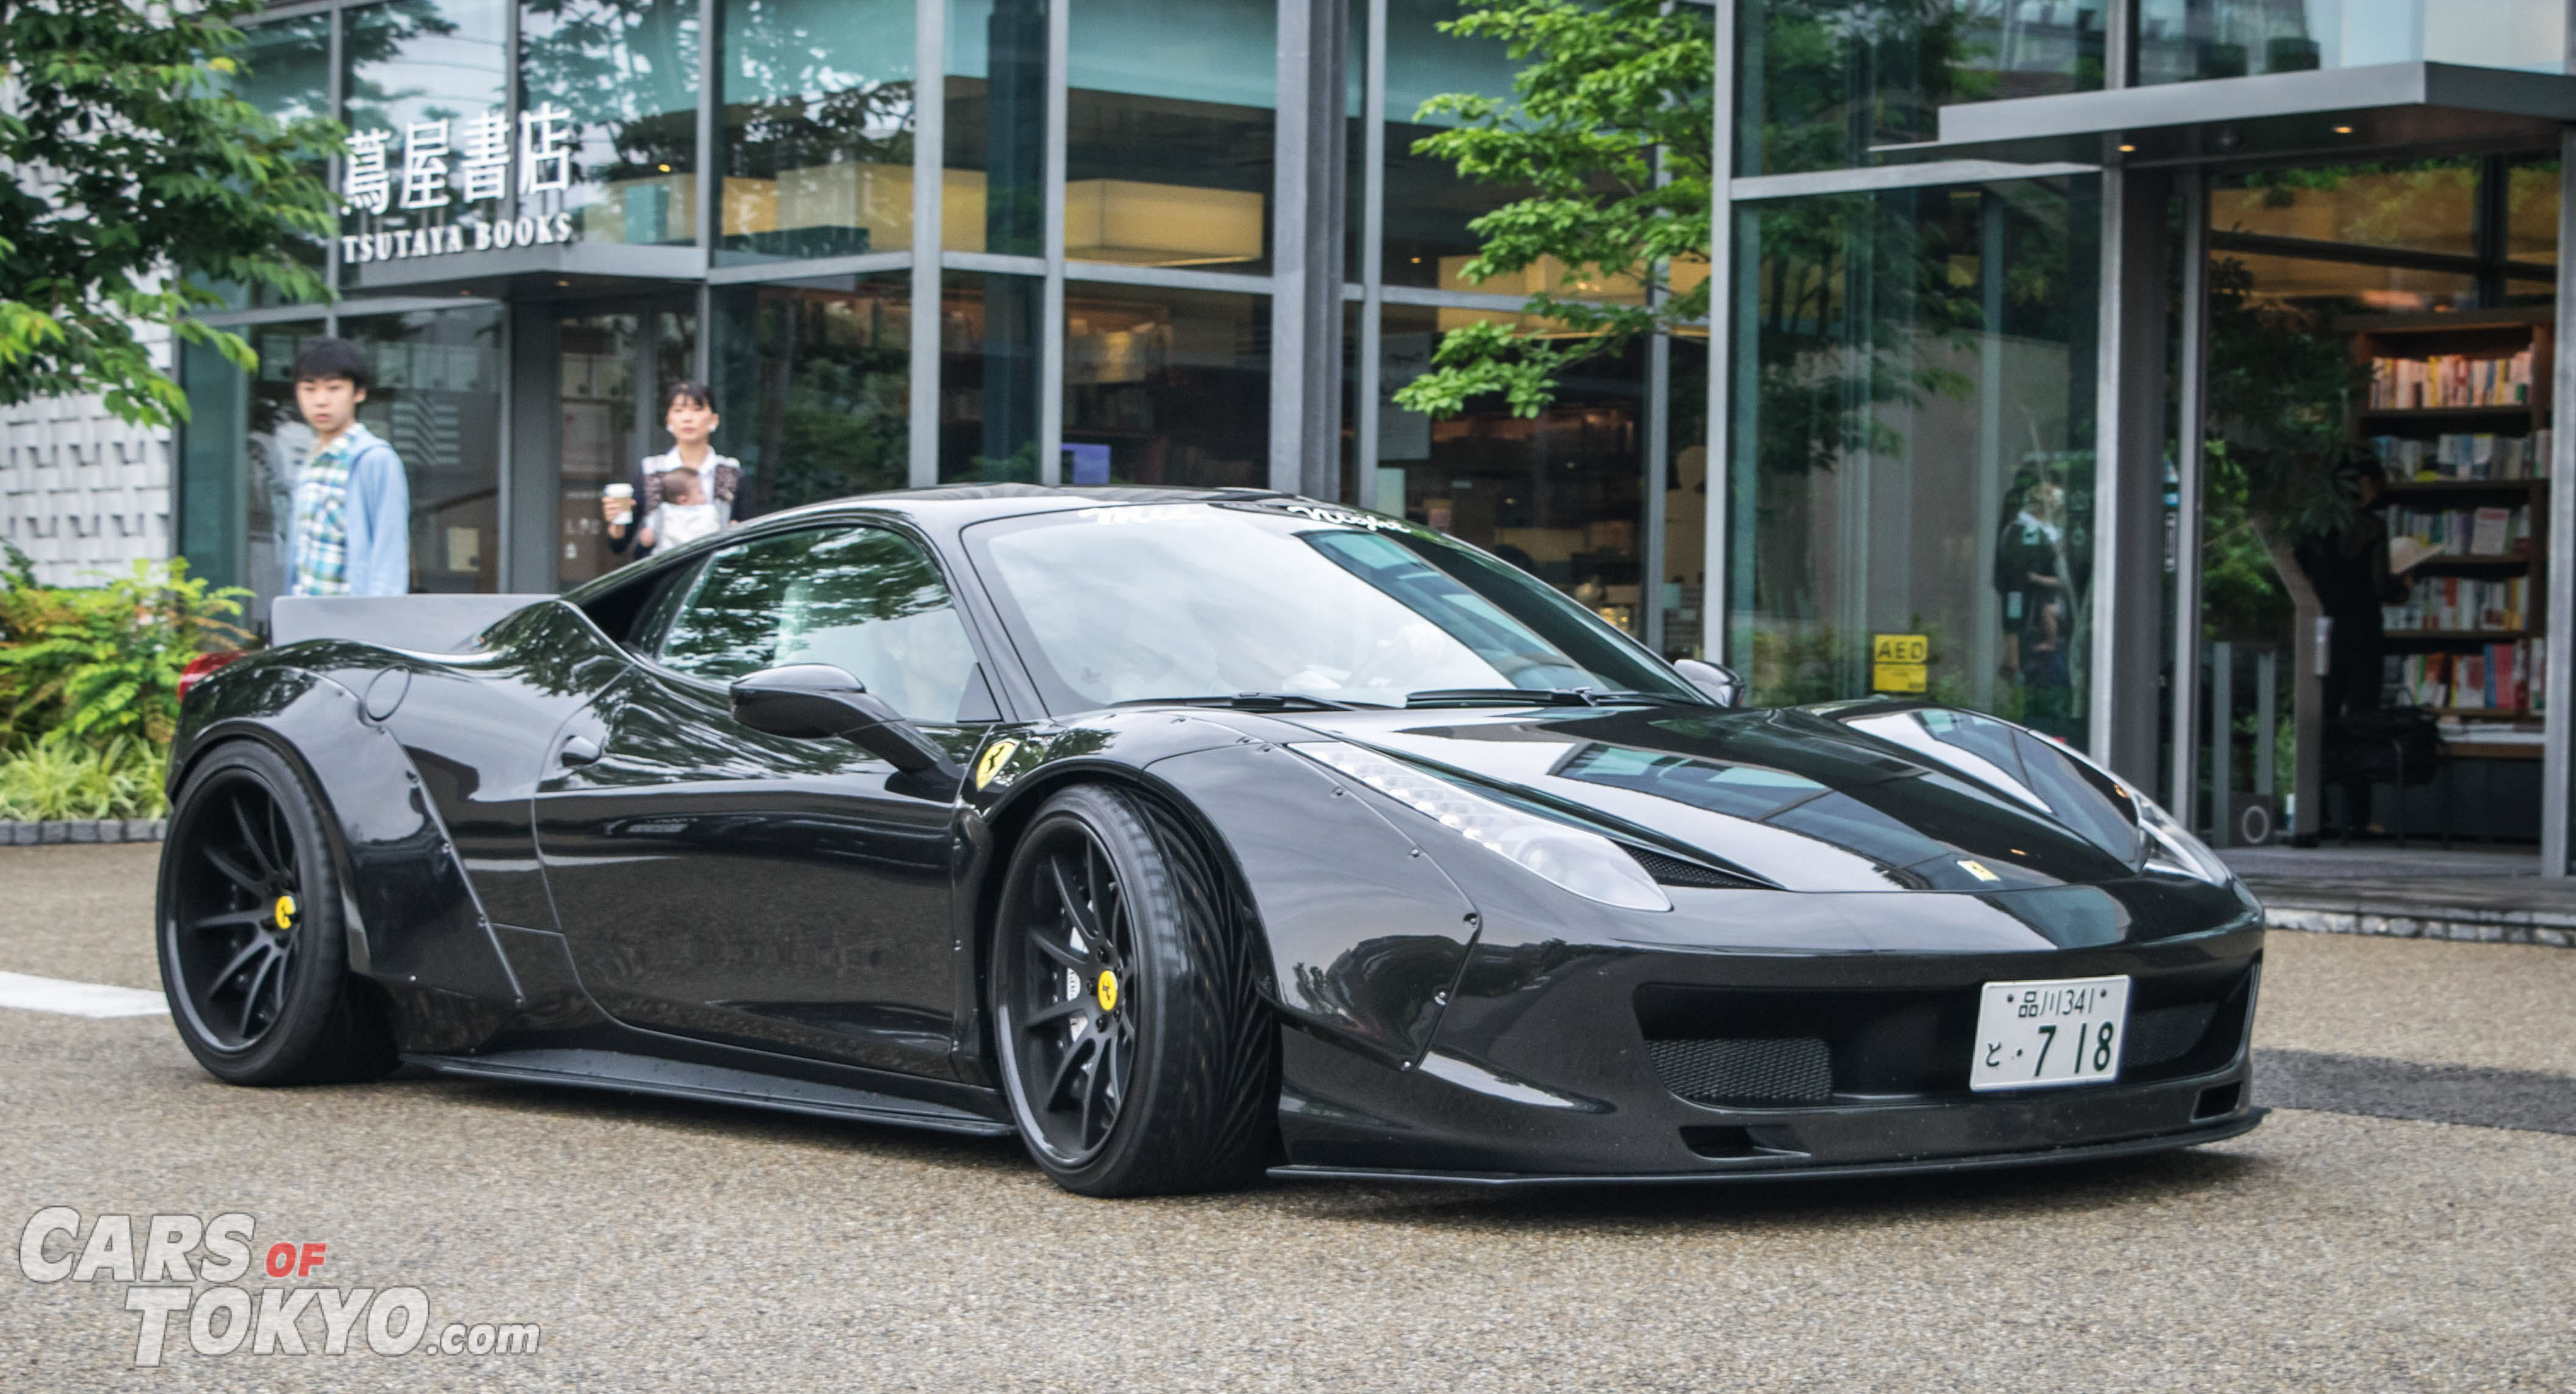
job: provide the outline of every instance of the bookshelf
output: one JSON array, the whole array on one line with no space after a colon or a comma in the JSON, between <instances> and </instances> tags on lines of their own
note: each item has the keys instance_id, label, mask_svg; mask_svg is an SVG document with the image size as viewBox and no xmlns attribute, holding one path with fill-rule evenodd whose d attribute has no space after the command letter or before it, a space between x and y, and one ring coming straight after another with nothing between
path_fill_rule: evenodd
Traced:
<instances>
[{"instance_id":1,"label":"bookshelf","mask_svg":"<svg viewBox=\"0 0 2576 1394\"><path fill-rule=\"evenodd\" d=\"M2546 308L2350 318L2336 326L2352 334L2353 356L2370 374L2353 411L2356 435L2383 460L2390 482L2376 503L2387 523L2393 553L2421 557L2402 573L2411 587L2408 600L2387 610L2386 639L2405 676L2402 701L2433 708L2447 723L2529 723L2538 717L2529 692L2543 648L2550 390L2554 343Z\"/></svg>"}]
</instances>

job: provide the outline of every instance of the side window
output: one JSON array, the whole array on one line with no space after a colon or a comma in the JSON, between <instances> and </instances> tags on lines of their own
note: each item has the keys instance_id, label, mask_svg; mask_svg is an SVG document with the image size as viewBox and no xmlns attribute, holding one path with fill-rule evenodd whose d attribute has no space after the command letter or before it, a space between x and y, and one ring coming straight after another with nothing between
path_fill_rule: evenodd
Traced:
<instances>
[{"instance_id":1,"label":"side window","mask_svg":"<svg viewBox=\"0 0 2576 1394\"><path fill-rule=\"evenodd\" d=\"M726 683L765 667L821 662L847 670L906 717L945 724L958 720L977 666L964 629L935 565L913 541L882 528L861 527L793 532L716 551L671 619L660 653L665 666L711 682Z\"/></svg>"}]
</instances>

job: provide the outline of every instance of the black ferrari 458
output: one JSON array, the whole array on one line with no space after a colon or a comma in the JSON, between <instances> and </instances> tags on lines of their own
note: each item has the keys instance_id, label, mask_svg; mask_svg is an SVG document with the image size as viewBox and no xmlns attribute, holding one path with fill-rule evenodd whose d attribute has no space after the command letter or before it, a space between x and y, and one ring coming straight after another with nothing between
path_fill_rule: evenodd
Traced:
<instances>
[{"instance_id":1,"label":"black ferrari 458","mask_svg":"<svg viewBox=\"0 0 2576 1394\"><path fill-rule=\"evenodd\" d=\"M176 1025L206 1070L245 1086L370 1079L406 1063L449 1074L727 1100L855 1120L1018 1137L1058 1183L1100 1196L1219 1188L1262 1175L1665 1182L1959 1168L2139 1153L2225 1138L2252 1128L2247 1043L2261 964L2260 909L2220 862L2138 790L2054 742L1995 718L1909 701L1742 709L1722 669L1666 663L1565 596L1493 557L1402 521L1272 493L991 486L878 495L775 514L432 643L440 598L314 604L344 635L283 644L214 671L184 701L156 933Z\"/></svg>"}]
</instances>

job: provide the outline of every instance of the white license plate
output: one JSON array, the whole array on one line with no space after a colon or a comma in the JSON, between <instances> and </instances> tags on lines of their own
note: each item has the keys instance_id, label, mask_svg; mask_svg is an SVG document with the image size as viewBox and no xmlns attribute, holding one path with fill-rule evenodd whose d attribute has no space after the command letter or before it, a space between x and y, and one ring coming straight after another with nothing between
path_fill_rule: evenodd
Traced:
<instances>
[{"instance_id":1,"label":"white license plate","mask_svg":"<svg viewBox=\"0 0 2576 1394\"><path fill-rule=\"evenodd\" d=\"M1977 1091L1997 1091L2113 1081L2118 1077L2131 979L2125 976L2097 978L1986 983L1983 988L1970 1087Z\"/></svg>"}]
</instances>

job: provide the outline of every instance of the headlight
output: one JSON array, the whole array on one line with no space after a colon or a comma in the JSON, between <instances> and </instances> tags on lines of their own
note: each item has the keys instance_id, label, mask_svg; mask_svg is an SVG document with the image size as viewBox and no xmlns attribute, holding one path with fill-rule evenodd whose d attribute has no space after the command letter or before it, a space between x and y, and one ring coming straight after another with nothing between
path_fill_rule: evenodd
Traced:
<instances>
[{"instance_id":1,"label":"headlight","mask_svg":"<svg viewBox=\"0 0 2576 1394\"><path fill-rule=\"evenodd\" d=\"M1614 843L1600 835L1518 810L1411 766L1340 742L1297 742L1288 747L1405 804L1544 879L1578 895L1623 908L1668 912L1671 903L1644 869Z\"/></svg>"},{"instance_id":2,"label":"headlight","mask_svg":"<svg viewBox=\"0 0 2576 1394\"><path fill-rule=\"evenodd\" d=\"M2216 885L2228 885L2233 874L2216 853L2163 810L2155 801L2131 788L2129 795L2139 814L2141 828L2149 838L2147 869L2188 876Z\"/></svg>"}]
</instances>

